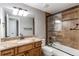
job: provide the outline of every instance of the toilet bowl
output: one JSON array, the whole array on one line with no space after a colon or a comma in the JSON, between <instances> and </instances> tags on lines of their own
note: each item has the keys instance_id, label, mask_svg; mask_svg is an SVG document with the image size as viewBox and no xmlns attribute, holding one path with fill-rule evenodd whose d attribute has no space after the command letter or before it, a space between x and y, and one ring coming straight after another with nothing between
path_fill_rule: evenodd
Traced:
<instances>
[{"instance_id":1,"label":"toilet bowl","mask_svg":"<svg viewBox=\"0 0 79 59\"><path fill-rule=\"evenodd\" d=\"M52 47L47 46L43 46L42 49L45 56L50 56L54 55Z\"/></svg>"}]
</instances>

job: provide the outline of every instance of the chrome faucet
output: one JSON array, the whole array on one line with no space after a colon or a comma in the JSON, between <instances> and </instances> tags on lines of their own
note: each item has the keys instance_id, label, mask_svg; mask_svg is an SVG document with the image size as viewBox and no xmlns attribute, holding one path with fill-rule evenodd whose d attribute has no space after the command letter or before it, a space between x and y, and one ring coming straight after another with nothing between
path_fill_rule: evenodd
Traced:
<instances>
[{"instance_id":1,"label":"chrome faucet","mask_svg":"<svg viewBox=\"0 0 79 59\"><path fill-rule=\"evenodd\" d=\"M20 34L20 40L24 39L24 38L23 34Z\"/></svg>"},{"instance_id":2,"label":"chrome faucet","mask_svg":"<svg viewBox=\"0 0 79 59\"><path fill-rule=\"evenodd\" d=\"M48 45L51 46L52 46L52 43L53 45L55 41L56 43L56 37L54 35L53 37L49 37L49 40Z\"/></svg>"}]
</instances>

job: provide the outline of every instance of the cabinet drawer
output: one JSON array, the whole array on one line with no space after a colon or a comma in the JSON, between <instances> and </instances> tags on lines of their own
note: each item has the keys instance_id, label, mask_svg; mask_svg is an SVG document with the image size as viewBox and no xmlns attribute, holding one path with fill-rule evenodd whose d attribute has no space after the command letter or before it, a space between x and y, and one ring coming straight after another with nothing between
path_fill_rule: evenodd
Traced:
<instances>
[{"instance_id":1,"label":"cabinet drawer","mask_svg":"<svg viewBox=\"0 0 79 59\"><path fill-rule=\"evenodd\" d=\"M23 53L19 53L21 54L17 54L16 56L25 56L25 54Z\"/></svg>"},{"instance_id":2,"label":"cabinet drawer","mask_svg":"<svg viewBox=\"0 0 79 59\"><path fill-rule=\"evenodd\" d=\"M17 52L18 50L18 54L19 53L30 50L30 48L31 50L33 46L31 45L33 44L29 44L27 45L26 45L18 47Z\"/></svg>"},{"instance_id":3,"label":"cabinet drawer","mask_svg":"<svg viewBox=\"0 0 79 59\"><path fill-rule=\"evenodd\" d=\"M9 50L5 50L1 52L1 55L6 56L10 56L14 55L14 49L7 49Z\"/></svg>"},{"instance_id":4,"label":"cabinet drawer","mask_svg":"<svg viewBox=\"0 0 79 59\"><path fill-rule=\"evenodd\" d=\"M38 47L41 46L42 42L40 40L38 43L37 41L34 45L34 47Z\"/></svg>"}]
</instances>

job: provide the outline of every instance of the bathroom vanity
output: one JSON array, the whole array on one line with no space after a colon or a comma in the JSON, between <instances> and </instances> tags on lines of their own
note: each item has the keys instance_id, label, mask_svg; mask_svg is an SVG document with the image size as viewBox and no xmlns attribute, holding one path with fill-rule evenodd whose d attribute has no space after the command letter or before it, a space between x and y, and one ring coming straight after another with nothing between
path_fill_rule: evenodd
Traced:
<instances>
[{"instance_id":1,"label":"bathroom vanity","mask_svg":"<svg viewBox=\"0 0 79 59\"><path fill-rule=\"evenodd\" d=\"M42 40L38 38L34 38L30 36L36 36L35 35L35 22L34 24L35 21L34 20L35 16L28 11L26 12L30 13L26 16L16 15L13 14L14 10L9 8L7 6L3 6L5 7L0 10L4 12L0 14L3 16L1 20L2 23L0 24L2 25L1 28L2 31L1 34L0 49L0 56L40 56L41 54L41 50L42 52L41 47L42 41L41 43ZM29 38L25 38L27 37L29 36L31 37ZM17 8L12 7L12 8L16 9ZM19 36L19 40L18 38ZM3 33L5 34L2 34Z\"/></svg>"},{"instance_id":2,"label":"bathroom vanity","mask_svg":"<svg viewBox=\"0 0 79 59\"><path fill-rule=\"evenodd\" d=\"M41 40L33 39L25 39L21 40L17 41L19 40L13 40L5 42L4 41L0 47L0 55L3 56L41 56L42 53L40 52L42 52L41 47L42 41Z\"/></svg>"}]
</instances>

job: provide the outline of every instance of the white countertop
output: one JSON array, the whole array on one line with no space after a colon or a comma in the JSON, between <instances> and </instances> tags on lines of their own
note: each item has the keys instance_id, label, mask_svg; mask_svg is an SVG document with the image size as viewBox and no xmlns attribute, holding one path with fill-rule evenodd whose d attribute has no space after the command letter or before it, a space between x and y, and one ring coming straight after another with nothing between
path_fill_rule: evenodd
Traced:
<instances>
[{"instance_id":1,"label":"white countertop","mask_svg":"<svg viewBox=\"0 0 79 59\"><path fill-rule=\"evenodd\" d=\"M42 41L42 39L37 38L33 37L31 38L24 38L23 40L15 39L17 40L12 40L4 42L1 42L0 45L0 51L11 48L19 46L26 44L32 43L33 42Z\"/></svg>"}]
</instances>

